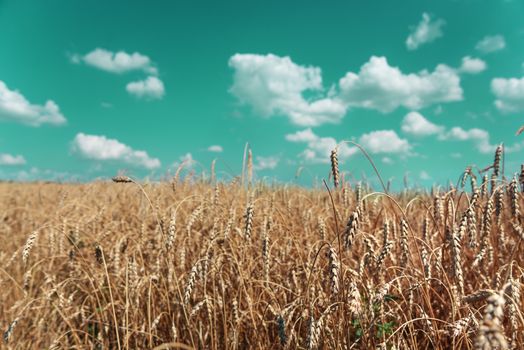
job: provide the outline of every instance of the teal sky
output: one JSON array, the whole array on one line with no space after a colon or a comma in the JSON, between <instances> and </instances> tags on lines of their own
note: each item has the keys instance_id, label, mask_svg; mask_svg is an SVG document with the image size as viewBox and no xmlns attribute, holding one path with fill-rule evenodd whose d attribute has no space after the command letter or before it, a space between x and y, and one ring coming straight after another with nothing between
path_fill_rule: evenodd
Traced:
<instances>
[{"instance_id":1,"label":"teal sky","mask_svg":"<svg viewBox=\"0 0 524 350\"><path fill-rule=\"evenodd\" d=\"M524 122L524 2L515 0L367 1L60 1L0 0L0 179L90 179L114 175L120 168L137 177L161 176L170 172L184 159L195 159L197 170L208 169L213 159L218 158L217 169L224 176L240 174L244 144L248 141L253 151L256 175L291 182L299 165L305 167L299 183L310 184L313 176L327 177L329 150L340 140L353 140L363 145L370 153L384 178L400 184L407 171L411 185L454 182L468 164L484 167L492 161L494 147L502 141L506 147L506 176L519 170L524 156L524 135L515 136L516 131ZM374 178L367 160L348 144L338 146L343 168L357 178Z\"/></svg>"}]
</instances>

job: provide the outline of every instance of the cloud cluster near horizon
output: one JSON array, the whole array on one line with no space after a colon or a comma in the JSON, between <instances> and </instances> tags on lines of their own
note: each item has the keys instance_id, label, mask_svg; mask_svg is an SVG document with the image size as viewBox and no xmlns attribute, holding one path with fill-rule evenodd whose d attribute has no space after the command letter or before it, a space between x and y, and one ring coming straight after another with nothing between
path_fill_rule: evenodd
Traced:
<instances>
[{"instance_id":1,"label":"cloud cluster near horizon","mask_svg":"<svg viewBox=\"0 0 524 350\"><path fill-rule=\"evenodd\" d=\"M401 129L404 133L421 138L421 137L436 136L439 141L472 141L479 152L483 154L488 154L494 152L497 146L496 144L491 144L489 132L483 129L477 128L465 129L458 126L447 128L441 125L434 124L418 112L409 112L404 118L401 125ZM506 147L506 152L514 152L524 148L524 142L518 142Z\"/></svg>"},{"instance_id":2,"label":"cloud cluster near horizon","mask_svg":"<svg viewBox=\"0 0 524 350\"><path fill-rule=\"evenodd\" d=\"M305 162L312 163L328 163L330 154L333 149L337 148L340 161L344 161L358 152L358 148L345 142L338 141L332 137L321 137L314 133L310 128L285 135L287 141L295 143L306 143L306 148L300 155ZM372 154L402 154L406 156L410 155L411 147L407 139L403 139L393 130L376 130L361 135L358 140L359 144Z\"/></svg>"}]
</instances>

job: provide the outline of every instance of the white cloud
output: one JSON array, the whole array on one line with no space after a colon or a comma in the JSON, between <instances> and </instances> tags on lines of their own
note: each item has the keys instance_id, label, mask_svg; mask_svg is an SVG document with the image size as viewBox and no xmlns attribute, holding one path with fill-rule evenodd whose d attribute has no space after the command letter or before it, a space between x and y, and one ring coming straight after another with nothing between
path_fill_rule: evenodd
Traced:
<instances>
[{"instance_id":1,"label":"white cloud","mask_svg":"<svg viewBox=\"0 0 524 350\"><path fill-rule=\"evenodd\" d=\"M383 163L386 164L390 165L394 163L394 161L389 157L383 157L382 160Z\"/></svg>"},{"instance_id":2,"label":"white cloud","mask_svg":"<svg viewBox=\"0 0 524 350\"><path fill-rule=\"evenodd\" d=\"M255 158L255 162L254 167L256 170L273 169L277 166L280 160L281 159L277 156L266 156L268 157L260 156L256 156Z\"/></svg>"},{"instance_id":3,"label":"white cloud","mask_svg":"<svg viewBox=\"0 0 524 350\"><path fill-rule=\"evenodd\" d=\"M423 180L430 180L432 177L424 170L422 170L419 175L420 179Z\"/></svg>"},{"instance_id":4,"label":"white cloud","mask_svg":"<svg viewBox=\"0 0 524 350\"><path fill-rule=\"evenodd\" d=\"M466 56L462 58L462 63L460 68L459 69L460 72L471 74L477 74L483 71L487 68L487 64L482 60L478 58L473 58L469 56Z\"/></svg>"},{"instance_id":5,"label":"white cloud","mask_svg":"<svg viewBox=\"0 0 524 350\"><path fill-rule=\"evenodd\" d=\"M306 143L308 147L300 154L304 159L312 163L329 163L331 151L338 145L338 152L339 160L343 161L358 152L358 148L354 146L350 146L346 143L338 143L333 137L321 137L315 134L310 128L285 136L286 140L297 143ZM359 138L359 142L369 153L378 153L387 154L402 153L409 154L411 147L408 141L399 137L394 130L378 130L363 135ZM391 159L386 157L382 160L386 163L392 163Z\"/></svg>"},{"instance_id":6,"label":"white cloud","mask_svg":"<svg viewBox=\"0 0 524 350\"><path fill-rule=\"evenodd\" d=\"M150 169L158 168L161 164L159 159L150 157L145 151L139 150L134 150L130 147L122 143L115 139L110 139L104 136L93 135L89 135L82 133L78 133L74 139L72 145L72 150L82 156L88 159L103 161L116 161Z\"/></svg>"},{"instance_id":7,"label":"white cloud","mask_svg":"<svg viewBox=\"0 0 524 350\"><path fill-rule=\"evenodd\" d=\"M491 81L491 89L497 98L495 104L498 109L503 112L516 112L524 110L524 77L519 79L515 78L504 79L506 78L496 78Z\"/></svg>"},{"instance_id":8,"label":"white cloud","mask_svg":"<svg viewBox=\"0 0 524 350\"><path fill-rule=\"evenodd\" d=\"M489 138L488 132L484 130L476 128L466 130L460 127L454 127L441 138L446 139L462 140L479 139L484 139Z\"/></svg>"},{"instance_id":9,"label":"white cloud","mask_svg":"<svg viewBox=\"0 0 524 350\"><path fill-rule=\"evenodd\" d=\"M31 104L18 90L10 90L4 82L0 80L0 120L13 121L35 127L39 126L43 124L61 125L66 123L66 118L62 115L58 106L54 101L49 100L43 105Z\"/></svg>"},{"instance_id":10,"label":"white cloud","mask_svg":"<svg viewBox=\"0 0 524 350\"><path fill-rule=\"evenodd\" d=\"M187 153L179 157L177 161L174 162L171 166L171 168L176 170L177 169L183 164L184 165L184 169L191 169L196 164L196 160L195 160L190 152Z\"/></svg>"},{"instance_id":11,"label":"white cloud","mask_svg":"<svg viewBox=\"0 0 524 350\"><path fill-rule=\"evenodd\" d=\"M514 143L513 145L509 146L504 146L504 151L507 153L511 153L518 152L524 149L524 141L522 141L520 142Z\"/></svg>"},{"instance_id":12,"label":"white cloud","mask_svg":"<svg viewBox=\"0 0 524 350\"><path fill-rule=\"evenodd\" d=\"M187 165L191 165L196 162L195 161L191 153L189 153L189 152L184 155L178 158L181 163L185 163Z\"/></svg>"},{"instance_id":13,"label":"white cloud","mask_svg":"<svg viewBox=\"0 0 524 350\"><path fill-rule=\"evenodd\" d=\"M401 106L411 109L416 110L435 103L458 101L463 99L463 93L460 83L460 78L455 70L440 63L432 73L425 70L418 73L403 74L399 68L390 66L385 57L372 56L369 61L361 67L359 74L349 72L339 81L341 98L350 106L360 107L378 110L385 113L390 112Z\"/></svg>"},{"instance_id":14,"label":"white cloud","mask_svg":"<svg viewBox=\"0 0 524 350\"><path fill-rule=\"evenodd\" d=\"M230 90L241 102L251 105L256 112L266 117L281 115L288 117L292 124L304 126L316 126L327 123L338 123L350 107L357 107L378 110L386 114L400 107L417 110L430 105L445 102L459 101L463 99L463 93L460 83L460 77L457 70L442 64L438 65L432 73L426 70L405 74L397 67L390 66L385 57L372 56L360 69L360 73L349 72L339 80L338 86L332 86L327 93L322 86L321 68L294 64L289 57L279 57L274 55L236 54L230 58L229 64L234 70L234 82ZM302 94L306 92L313 98L306 99Z\"/></svg>"},{"instance_id":15,"label":"white cloud","mask_svg":"<svg viewBox=\"0 0 524 350\"><path fill-rule=\"evenodd\" d=\"M457 141L471 141L479 152L485 154L489 154L494 152L497 146L496 144L491 144L489 132L480 128L465 129L457 126L447 129L445 127L433 124L420 115L413 115L413 113L409 119L408 117L411 113L404 118L402 125L402 129L404 132L418 136L422 136L437 135L439 140L444 141L448 140ZM505 152L510 153L519 151L524 148L524 142L521 142L505 147ZM452 153L450 157L457 158L462 157L461 153Z\"/></svg>"},{"instance_id":16,"label":"white cloud","mask_svg":"<svg viewBox=\"0 0 524 350\"><path fill-rule=\"evenodd\" d=\"M406 40L406 45L409 50L416 50L420 46L426 43L429 43L442 36L442 28L445 24L445 21L441 19L432 20L429 14L423 12L422 18L418 25L412 29L410 34Z\"/></svg>"},{"instance_id":17,"label":"white cloud","mask_svg":"<svg viewBox=\"0 0 524 350\"><path fill-rule=\"evenodd\" d=\"M489 154L495 151L497 144L490 144L490 136L488 131L479 128L465 129L457 126L447 129L443 126L437 125L430 122L417 112L410 112L405 117L402 123L401 129L406 133L418 136L424 136L437 135L438 139L442 141L450 140L455 141L471 141L479 152L485 154ZM505 146L505 152L509 153L516 152L524 149L524 141ZM461 153L452 153L450 157L457 158L462 157ZM384 144L389 144L389 142L383 141ZM382 139L383 137L378 138Z\"/></svg>"},{"instance_id":18,"label":"white cloud","mask_svg":"<svg viewBox=\"0 0 524 350\"><path fill-rule=\"evenodd\" d=\"M210 152L220 153L223 152L223 147L219 145L212 145L210 146L206 149Z\"/></svg>"},{"instance_id":19,"label":"white cloud","mask_svg":"<svg viewBox=\"0 0 524 350\"><path fill-rule=\"evenodd\" d=\"M22 165L26 164L26 162L25 158L21 155L14 155L3 153L4 154L0 154L0 165L14 165L12 166L18 165Z\"/></svg>"},{"instance_id":20,"label":"white cloud","mask_svg":"<svg viewBox=\"0 0 524 350\"><path fill-rule=\"evenodd\" d=\"M309 128L296 132L292 134L288 134L285 136L286 140L290 141L291 142L311 142L317 140L319 137L310 129L312 128Z\"/></svg>"},{"instance_id":21,"label":"white cloud","mask_svg":"<svg viewBox=\"0 0 524 350\"><path fill-rule=\"evenodd\" d=\"M77 54L71 55L71 62L78 64L82 62L86 64L105 71L113 73L123 73L138 70L143 71L149 74L155 74L159 73L148 56L135 52L131 54L122 51L114 52L100 48L96 48L96 49L82 56Z\"/></svg>"},{"instance_id":22,"label":"white cloud","mask_svg":"<svg viewBox=\"0 0 524 350\"><path fill-rule=\"evenodd\" d=\"M501 35L494 35L492 36L486 36L480 41L476 44L475 49L483 53L489 53L501 50L505 48L506 47L506 43L504 37Z\"/></svg>"},{"instance_id":23,"label":"white cloud","mask_svg":"<svg viewBox=\"0 0 524 350\"><path fill-rule=\"evenodd\" d=\"M329 163L331 151L337 146L338 142L333 137L321 137L313 133L313 131L309 128L292 134L287 134L285 137L287 141L298 143L306 143L307 145L305 150L300 154L307 162L314 163ZM345 143L338 144L338 152L339 160L343 161L357 152L357 147L350 147Z\"/></svg>"},{"instance_id":24,"label":"white cloud","mask_svg":"<svg viewBox=\"0 0 524 350\"><path fill-rule=\"evenodd\" d=\"M466 130L460 127L453 127L448 131L440 135L438 139L442 140L473 141L478 151L485 154L495 151L496 145L490 145L490 138L489 133L485 130L477 128Z\"/></svg>"},{"instance_id":25,"label":"white cloud","mask_svg":"<svg viewBox=\"0 0 524 350\"><path fill-rule=\"evenodd\" d=\"M411 147L409 143L406 139L402 139L397 135L395 131L391 130L379 130L364 134L360 137L359 142L366 150L372 153L406 153L406 154L410 151Z\"/></svg>"},{"instance_id":26,"label":"white cloud","mask_svg":"<svg viewBox=\"0 0 524 350\"><path fill-rule=\"evenodd\" d=\"M315 126L327 123L336 123L340 121L346 112L345 106L335 98L328 97L324 90L322 83L321 71L319 67L297 65L288 57L281 57L270 54L266 55L248 54L234 54L229 61L229 66L234 69L234 81L230 91L234 95L243 103L251 105L257 113L267 117L275 115L282 115L288 117L291 123L302 126ZM307 100L302 96L305 91L316 93L317 97Z\"/></svg>"},{"instance_id":27,"label":"white cloud","mask_svg":"<svg viewBox=\"0 0 524 350\"><path fill-rule=\"evenodd\" d=\"M36 167L32 167L29 169L25 169L13 171L2 171L6 168L0 170L0 176L5 179L10 179L18 181L41 181L45 180L50 181L63 181L74 182L87 179L83 176L75 174L48 169L41 169Z\"/></svg>"},{"instance_id":28,"label":"white cloud","mask_svg":"<svg viewBox=\"0 0 524 350\"><path fill-rule=\"evenodd\" d=\"M127 84L126 89L130 94L134 95L139 98L160 99L164 96L165 90L163 82L158 78L153 76L149 76L144 80L131 82Z\"/></svg>"},{"instance_id":29,"label":"white cloud","mask_svg":"<svg viewBox=\"0 0 524 350\"><path fill-rule=\"evenodd\" d=\"M419 136L425 136L443 133L444 127L430 122L424 116L417 112L409 112L403 119L401 128L403 132L414 135Z\"/></svg>"}]
</instances>

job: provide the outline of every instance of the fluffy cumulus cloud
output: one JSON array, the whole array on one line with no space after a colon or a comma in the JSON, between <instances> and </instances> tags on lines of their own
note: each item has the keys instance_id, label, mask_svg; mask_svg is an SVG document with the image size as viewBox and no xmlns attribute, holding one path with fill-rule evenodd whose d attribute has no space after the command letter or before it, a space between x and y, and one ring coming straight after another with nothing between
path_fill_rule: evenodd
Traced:
<instances>
[{"instance_id":1,"label":"fluffy cumulus cloud","mask_svg":"<svg viewBox=\"0 0 524 350\"><path fill-rule=\"evenodd\" d=\"M26 164L26 162L25 158L21 155L13 155L4 153L0 153L0 165L14 166L18 165L22 165Z\"/></svg>"},{"instance_id":2,"label":"fluffy cumulus cloud","mask_svg":"<svg viewBox=\"0 0 524 350\"><path fill-rule=\"evenodd\" d=\"M462 63L460 68L459 69L460 72L464 73L473 74L477 74L483 71L487 68L487 64L482 60L478 58L473 58L469 56L466 56L462 58Z\"/></svg>"},{"instance_id":3,"label":"fluffy cumulus cloud","mask_svg":"<svg viewBox=\"0 0 524 350\"><path fill-rule=\"evenodd\" d=\"M490 136L488 131L479 128L465 129L458 126L452 127L448 129L442 126L432 123L423 116L416 112L409 112L404 118L402 122L401 128L403 132L416 136L423 137L434 135L441 141L471 141L479 152L485 154L493 152L497 146L490 143ZM505 150L511 152L518 149L519 145L515 144Z\"/></svg>"},{"instance_id":4,"label":"fluffy cumulus cloud","mask_svg":"<svg viewBox=\"0 0 524 350\"><path fill-rule=\"evenodd\" d=\"M78 133L74 139L72 145L72 151L88 159L103 161L113 161L125 163L134 166L152 169L160 167L161 163L158 159L150 157L145 151L132 149L131 147L122 143L115 139L110 139L105 136L89 135L82 133Z\"/></svg>"},{"instance_id":5,"label":"fluffy cumulus cloud","mask_svg":"<svg viewBox=\"0 0 524 350\"><path fill-rule=\"evenodd\" d=\"M483 53L489 53L499 51L505 48L506 46L505 38L501 35L495 35L491 36L487 36L485 37L476 44L475 49Z\"/></svg>"},{"instance_id":6,"label":"fluffy cumulus cloud","mask_svg":"<svg viewBox=\"0 0 524 350\"><path fill-rule=\"evenodd\" d=\"M212 145L207 148L207 150L210 152L219 153L223 152L223 147L219 145Z\"/></svg>"},{"instance_id":7,"label":"fluffy cumulus cloud","mask_svg":"<svg viewBox=\"0 0 524 350\"><path fill-rule=\"evenodd\" d=\"M442 133L439 137L440 140L473 141L478 151L485 154L490 153L494 151L497 145L490 144L490 138L489 133L485 130L477 128L474 128L467 130L460 127L453 127L448 132Z\"/></svg>"},{"instance_id":8,"label":"fluffy cumulus cloud","mask_svg":"<svg viewBox=\"0 0 524 350\"><path fill-rule=\"evenodd\" d=\"M475 147L480 153L487 154L494 152L497 146L496 144L491 144L489 132L483 129L476 128L466 129L458 126L452 127L448 129L443 126L433 124L417 112L410 112L405 117L402 123L401 129L405 133L421 137L433 135L437 136L438 140L443 141L468 141L473 143ZM504 147L507 153L517 152L524 148L524 142L517 143ZM462 155L455 153L451 156L457 158Z\"/></svg>"},{"instance_id":9,"label":"fluffy cumulus cloud","mask_svg":"<svg viewBox=\"0 0 524 350\"><path fill-rule=\"evenodd\" d=\"M30 103L19 91L9 89L7 85L2 81L0 81L0 120L11 121L20 123L35 127L39 126L43 124L62 125L66 123L66 119L60 111L59 107L53 100L48 100L45 104L41 105Z\"/></svg>"},{"instance_id":10,"label":"fluffy cumulus cloud","mask_svg":"<svg viewBox=\"0 0 524 350\"><path fill-rule=\"evenodd\" d=\"M408 113L404 118L402 122L401 128L403 132L417 136L426 136L430 135L439 134L444 131L444 127L435 124L426 119L424 116L417 112L412 111Z\"/></svg>"},{"instance_id":11,"label":"fluffy cumulus cloud","mask_svg":"<svg viewBox=\"0 0 524 350\"><path fill-rule=\"evenodd\" d=\"M154 76L149 76L144 80L136 81L128 83L126 87L127 92L139 98L154 99L160 99L165 95L165 90L163 82L158 78Z\"/></svg>"},{"instance_id":12,"label":"fluffy cumulus cloud","mask_svg":"<svg viewBox=\"0 0 524 350\"><path fill-rule=\"evenodd\" d=\"M285 137L287 141L297 143L306 143L306 149L301 153L301 157L306 161L312 163L329 163L331 151L338 145L338 152L339 160L343 161L357 152L357 147L350 147L345 143L338 144L335 138L329 137L321 137L317 135L309 128L291 134L287 134Z\"/></svg>"},{"instance_id":13,"label":"fluffy cumulus cloud","mask_svg":"<svg viewBox=\"0 0 524 350\"><path fill-rule=\"evenodd\" d=\"M406 40L406 45L409 50L414 50L418 49L421 45L432 42L443 35L442 28L445 24L445 21L441 19L437 19L433 20L428 13L422 13L422 19L416 27L412 28L411 32Z\"/></svg>"},{"instance_id":14,"label":"fluffy cumulus cloud","mask_svg":"<svg viewBox=\"0 0 524 350\"><path fill-rule=\"evenodd\" d=\"M372 153L383 154L387 153L408 154L411 148L410 144L406 139L402 139L397 135L395 131L391 130L378 130L362 135L359 139L359 143L368 151Z\"/></svg>"},{"instance_id":15,"label":"fluffy cumulus cloud","mask_svg":"<svg viewBox=\"0 0 524 350\"><path fill-rule=\"evenodd\" d=\"M414 110L436 103L459 101L463 99L463 93L460 83L460 78L455 70L440 63L432 73L425 70L418 73L405 74L397 67L390 66L386 58L373 56L361 68L359 74L349 72L339 81L340 91L340 96L349 106L353 106L378 110L385 113L390 112L401 106Z\"/></svg>"},{"instance_id":16,"label":"fluffy cumulus cloud","mask_svg":"<svg viewBox=\"0 0 524 350\"><path fill-rule=\"evenodd\" d=\"M496 98L495 104L498 109L503 112L516 112L524 110L524 77L520 78L511 78L507 79L503 78L496 78L491 81L491 91L495 94Z\"/></svg>"},{"instance_id":17,"label":"fluffy cumulus cloud","mask_svg":"<svg viewBox=\"0 0 524 350\"><path fill-rule=\"evenodd\" d=\"M337 146L339 160L343 161L358 152L358 148L354 146L350 146L346 143L337 143L336 139L329 137L321 137L317 135L309 128L304 130L289 134L285 137L287 141L307 144L306 149L300 154L304 159L312 163L329 163L331 151ZM403 154L408 155L411 149L411 147L408 141L399 137L394 130L378 130L362 135L358 141L368 152L376 154ZM387 159L385 163L391 163L391 159Z\"/></svg>"},{"instance_id":18,"label":"fluffy cumulus cloud","mask_svg":"<svg viewBox=\"0 0 524 350\"><path fill-rule=\"evenodd\" d=\"M321 70L317 67L296 65L289 57L279 57L274 55L236 54L230 58L229 64L234 70L233 84L230 90L241 102L251 105L256 113L265 116L282 115L288 117L293 124L301 126L316 126L328 123L338 123L351 107L379 110L384 113L388 113L400 107L417 110L430 105L446 102L460 101L464 98L460 82L459 70L440 64L432 72L425 70L415 73L403 73L398 67L390 66L386 58L373 56L360 69L358 73L349 72L326 92L322 84ZM306 99L304 93L311 97Z\"/></svg>"},{"instance_id":19,"label":"fluffy cumulus cloud","mask_svg":"<svg viewBox=\"0 0 524 350\"><path fill-rule=\"evenodd\" d=\"M123 51L114 52L101 48L96 48L96 49L84 55L75 54L71 56L71 62L78 64L82 62L93 67L109 72L118 74L133 71L142 71L151 74L157 74L157 70L149 57L140 53L136 52L130 54Z\"/></svg>"},{"instance_id":20,"label":"fluffy cumulus cloud","mask_svg":"<svg viewBox=\"0 0 524 350\"><path fill-rule=\"evenodd\" d=\"M157 77L158 71L149 57L140 53L136 52L130 54L124 51L113 52L102 48L96 48L96 49L84 55L75 54L71 56L71 62L78 64L83 63L107 72L119 74L134 71L141 71L149 75L145 79L131 82L126 85L126 91L130 94L140 98L151 100L156 99L161 99L165 93L164 83Z\"/></svg>"},{"instance_id":21,"label":"fluffy cumulus cloud","mask_svg":"<svg viewBox=\"0 0 524 350\"><path fill-rule=\"evenodd\" d=\"M255 158L255 162L254 166L255 170L273 169L276 168L279 163L280 159L278 156L266 156L268 157L260 156L256 156Z\"/></svg>"},{"instance_id":22,"label":"fluffy cumulus cloud","mask_svg":"<svg viewBox=\"0 0 524 350\"><path fill-rule=\"evenodd\" d=\"M318 139L319 137L313 132L311 128L309 128L296 132L292 134L288 134L285 136L286 140L290 141L291 142L306 142L306 143L314 141Z\"/></svg>"},{"instance_id":23,"label":"fluffy cumulus cloud","mask_svg":"<svg viewBox=\"0 0 524 350\"><path fill-rule=\"evenodd\" d=\"M328 97L323 88L320 67L302 66L295 63L288 57L281 57L270 54L266 55L248 54L234 54L229 61L229 66L234 69L233 85L230 90L241 102L251 105L257 113L265 116L282 115L288 117L292 124L303 126L314 126L326 123L337 123L345 114L346 108L338 99ZM316 98L306 99L303 95L304 91L317 95Z\"/></svg>"}]
</instances>

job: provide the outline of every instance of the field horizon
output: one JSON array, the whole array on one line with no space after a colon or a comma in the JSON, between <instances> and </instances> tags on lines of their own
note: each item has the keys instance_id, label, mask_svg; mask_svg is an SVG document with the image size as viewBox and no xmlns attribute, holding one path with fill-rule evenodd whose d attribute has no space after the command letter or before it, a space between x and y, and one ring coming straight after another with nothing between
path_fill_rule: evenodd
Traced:
<instances>
[{"instance_id":1,"label":"field horizon","mask_svg":"<svg viewBox=\"0 0 524 350\"><path fill-rule=\"evenodd\" d=\"M270 185L253 181L251 157L247 158L243 173L229 182L219 182L213 175L202 181L194 172L180 177L182 165L171 180L155 183L139 182L121 173L109 181L78 184L0 182L0 290L0 322L4 330L4 346L8 349L44 348L49 349L93 348L98 349L181 349L294 348L317 349L339 348L422 349L511 349L522 345L524 324L521 289L524 276L522 246L524 235L522 214L524 176L504 180L501 172L502 146L481 181L470 166L462 173L458 187L446 188L435 187L431 192L404 191L397 193L375 192L366 183L351 183L341 178L336 149L331 153L331 177L318 188Z\"/></svg>"}]
</instances>

